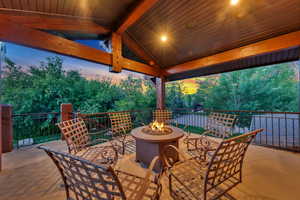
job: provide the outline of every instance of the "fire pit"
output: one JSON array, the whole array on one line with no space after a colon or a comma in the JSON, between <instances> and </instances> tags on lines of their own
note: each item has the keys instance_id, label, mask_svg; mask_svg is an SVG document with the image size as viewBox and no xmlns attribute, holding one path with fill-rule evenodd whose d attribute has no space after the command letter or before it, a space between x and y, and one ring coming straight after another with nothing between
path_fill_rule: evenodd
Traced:
<instances>
[{"instance_id":1,"label":"fire pit","mask_svg":"<svg viewBox=\"0 0 300 200\"><path fill-rule=\"evenodd\" d=\"M161 125L154 122L150 124L151 125L136 128L131 131L131 135L135 138L136 142L136 161L140 162L148 166L152 160L155 156L159 156L162 162L162 158L164 147L168 145L173 145L178 147L178 140L183 137L184 133L181 129L171 126ZM155 166L155 170L159 170L165 163L160 163L159 165ZM178 155L172 155L174 160L178 159Z\"/></svg>"},{"instance_id":2,"label":"fire pit","mask_svg":"<svg viewBox=\"0 0 300 200\"><path fill-rule=\"evenodd\" d=\"M142 130L143 133L151 135L167 135L172 133L173 132L172 128L171 128L167 126L163 124L165 123L160 123L156 121L152 122L154 123L149 124L149 126L144 127Z\"/></svg>"}]
</instances>

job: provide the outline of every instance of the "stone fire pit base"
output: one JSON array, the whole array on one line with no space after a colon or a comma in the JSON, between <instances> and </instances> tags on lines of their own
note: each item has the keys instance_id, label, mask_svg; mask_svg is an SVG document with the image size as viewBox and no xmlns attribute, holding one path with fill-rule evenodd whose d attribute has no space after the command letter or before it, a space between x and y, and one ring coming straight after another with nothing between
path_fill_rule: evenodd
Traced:
<instances>
[{"instance_id":1,"label":"stone fire pit base","mask_svg":"<svg viewBox=\"0 0 300 200\"><path fill-rule=\"evenodd\" d=\"M155 156L159 156L159 157L162 162L163 151L165 146L169 145L173 145L177 147L178 147L178 140L182 137L184 136L184 132L180 129L175 127L169 126L173 131L171 134L165 135L151 135L143 133L142 130L145 127L140 127L132 130L131 134L136 140L136 161L140 162L146 165L147 166L149 166L152 160ZM159 171L165 164L166 163L160 162L161 163L155 166L155 171ZM178 160L178 155L173 153L172 156L168 152L168 156L171 156L174 160Z\"/></svg>"}]
</instances>

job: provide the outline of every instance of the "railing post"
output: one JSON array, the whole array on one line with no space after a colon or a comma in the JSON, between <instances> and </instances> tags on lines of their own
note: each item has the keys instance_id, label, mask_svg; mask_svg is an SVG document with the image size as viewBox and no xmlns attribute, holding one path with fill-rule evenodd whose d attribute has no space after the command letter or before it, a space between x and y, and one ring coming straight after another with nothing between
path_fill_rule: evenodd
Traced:
<instances>
[{"instance_id":1,"label":"railing post","mask_svg":"<svg viewBox=\"0 0 300 200\"><path fill-rule=\"evenodd\" d=\"M73 111L73 107L71 103L65 103L61 104L60 110L61 112L61 121L66 121L72 119L72 115L71 114ZM61 139L64 140L64 138L62 135Z\"/></svg>"}]
</instances>

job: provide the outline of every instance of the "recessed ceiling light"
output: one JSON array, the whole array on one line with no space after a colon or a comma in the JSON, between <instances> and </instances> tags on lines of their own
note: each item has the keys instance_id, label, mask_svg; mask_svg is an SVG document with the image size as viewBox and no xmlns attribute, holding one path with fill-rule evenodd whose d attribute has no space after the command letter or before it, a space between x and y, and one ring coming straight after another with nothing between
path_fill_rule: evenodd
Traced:
<instances>
[{"instance_id":1,"label":"recessed ceiling light","mask_svg":"<svg viewBox=\"0 0 300 200\"><path fill-rule=\"evenodd\" d=\"M237 5L239 2L239 0L230 0L230 4L233 6Z\"/></svg>"},{"instance_id":2,"label":"recessed ceiling light","mask_svg":"<svg viewBox=\"0 0 300 200\"><path fill-rule=\"evenodd\" d=\"M169 38L165 35L161 35L160 39L162 42L166 42L168 39Z\"/></svg>"}]
</instances>

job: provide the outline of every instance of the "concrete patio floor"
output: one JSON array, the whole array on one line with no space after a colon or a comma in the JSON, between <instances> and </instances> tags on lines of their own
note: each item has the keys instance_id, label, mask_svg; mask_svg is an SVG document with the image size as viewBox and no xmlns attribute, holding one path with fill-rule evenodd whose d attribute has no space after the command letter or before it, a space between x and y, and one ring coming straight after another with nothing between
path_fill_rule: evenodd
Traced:
<instances>
[{"instance_id":1,"label":"concrete patio floor","mask_svg":"<svg viewBox=\"0 0 300 200\"><path fill-rule=\"evenodd\" d=\"M243 178L243 182L229 193L236 199L243 200L300 200L300 192L299 188L300 182L300 154L293 153L251 145L247 153L244 165ZM0 173L0 200L61 200L65 199L65 193L58 171L52 162L45 153L35 148L35 146L24 148L8 153L4 154L3 161L3 169ZM135 174L143 175L144 169L139 166L139 164L134 162L134 154L124 158L119 162L118 166L123 170L131 172ZM62 151L66 151L66 146L64 142L60 141L55 141L44 144ZM167 181L164 177L163 182L164 187L161 199L166 200L171 199L168 194ZM184 148L183 143L180 147Z\"/></svg>"}]
</instances>

